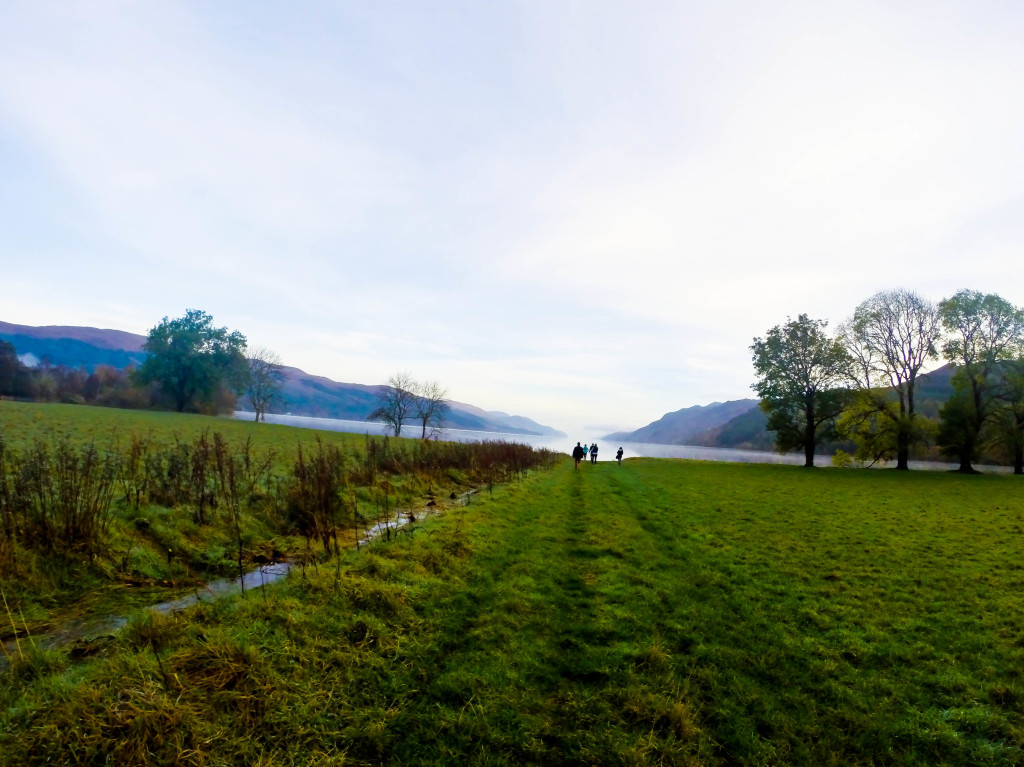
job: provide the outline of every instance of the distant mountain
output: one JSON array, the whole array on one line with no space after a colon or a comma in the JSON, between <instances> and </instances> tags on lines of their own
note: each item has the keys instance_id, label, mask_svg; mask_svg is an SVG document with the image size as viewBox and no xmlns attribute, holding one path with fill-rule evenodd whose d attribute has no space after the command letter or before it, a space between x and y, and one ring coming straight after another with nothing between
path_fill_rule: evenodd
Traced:
<instances>
[{"instance_id":1,"label":"distant mountain","mask_svg":"<svg viewBox=\"0 0 1024 767\"><path fill-rule=\"evenodd\" d=\"M620 432L609 435L605 439L638 442L688 445L769 451L774 449L774 433L766 429L767 417L759 407L757 399L747 399L687 408L667 414L657 421L632 432ZM953 370L948 364L918 377L915 386L915 409L919 414L932 418L938 418L939 409L953 392L951 381Z\"/></svg>"},{"instance_id":2,"label":"distant mountain","mask_svg":"<svg viewBox=\"0 0 1024 767\"><path fill-rule=\"evenodd\" d=\"M119 330L72 326L25 326L0 321L0 337L5 338L12 335L41 340L73 340L102 349L141 352L147 338L141 335Z\"/></svg>"},{"instance_id":3,"label":"distant mountain","mask_svg":"<svg viewBox=\"0 0 1024 767\"><path fill-rule=\"evenodd\" d=\"M954 370L952 366L947 364L918 378L915 387L915 411L932 418L938 418L940 408L953 393L953 387L951 381Z\"/></svg>"},{"instance_id":4,"label":"distant mountain","mask_svg":"<svg viewBox=\"0 0 1024 767\"><path fill-rule=\"evenodd\" d=\"M0 322L0 339L12 344L20 357L31 355L35 363L47 363L54 366L83 367L90 371L101 364L121 369L133 365L139 365L145 357L142 347L146 337L122 331L80 327L58 326L33 327Z\"/></svg>"},{"instance_id":5,"label":"distant mountain","mask_svg":"<svg viewBox=\"0 0 1024 767\"><path fill-rule=\"evenodd\" d=\"M315 376L293 367L285 367L285 382L282 388L284 403L273 411L298 415L362 421L378 406L377 395L384 386L337 382L321 376ZM468 404L452 401L444 424L450 428L531 435L565 436L562 432L521 416L511 416L497 411L489 412Z\"/></svg>"},{"instance_id":6,"label":"distant mountain","mask_svg":"<svg viewBox=\"0 0 1024 767\"><path fill-rule=\"evenodd\" d=\"M703 406L693 406L666 414L660 419L632 432L618 432L605 436L606 440L680 445L693 444L692 439L697 435L721 426L737 416L757 408L758 399L744 399L726 402L718 402Z\"/></svg>"},{"instance_id":7,"label":"distant mountain","mask_svg":"<svg viewBox=\"0 0 1024 767\"><path fill-rule=\"evenodd\" d=\"M143 362L146 355L142 349L147 337L118 330L68 326L27 326L0 322L0 339L12 343L20 357L52 365L93 370L98 366L105 365L120 369ZM323 376L315 376L295 367L284 367L285 379L282 389L283 403L272 412L318 417L363 421L377 406L377 394L383 386L336 382ZM445 424L451 428L530 435L566 436L561 432L522 416L511 416L501 411L488 411L464 403L453 402Z\"/></svg>"},{"instance_id":8,"label":"distant mountain","mask_svg":"<svg viewBox=\"0 0 1024 767\"><path fill-rule=\"evenodd\" d=\"M739 414L723 424L709 428L693 435L688 444L709 447L727 447L735 449L770 451L774 450L774 432L769 432L766 428L767 416L757 405L755 400L755 406Z\"/></svg>"},{"instance_id":9,"label":"distant mountain","mask_svg":"<svg viewBox=\"0 0 1024 767\"><path fill-rule=\"evenodd\" d=\"M461 423L470 423L469 419L475 418L480 422L494 424L502 428L497 430L514 433L547 436L562 437L567 436L564 432L542 425L531 419L523 416L513 415L500 411L487 411L472 405L451 400L450 405L452 409L448 419L449 425L455 428L474 429L481 430L477 427L468 425L462 426L455 426L456 412Z\"/></svg>"}]
</instances>

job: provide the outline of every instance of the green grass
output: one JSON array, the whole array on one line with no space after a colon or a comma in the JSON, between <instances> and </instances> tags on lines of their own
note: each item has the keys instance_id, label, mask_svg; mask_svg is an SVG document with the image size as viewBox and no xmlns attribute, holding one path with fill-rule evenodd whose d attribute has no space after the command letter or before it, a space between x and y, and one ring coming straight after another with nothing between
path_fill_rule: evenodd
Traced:
<instances>
[{"instance_id":1,"label":"green grass","mask_svg":"<svg viewBox=\"0 0 1024 767\"><path fill-rule=\"evenodd\" d=\"M338 536L341 544L354 546L364 529L398 508L422 509L430 495L445 499L485 480L482 471L451 468L444 470L402 470L401 464L414 465L425 445L416 439L389 440L384 438L165 412L131 411L94 407L0 401L0 437L7 452L7 474L13 477L17 457L29 454L38 442L53 448L63 440L78 447L93 443L99 451L125 456L134 438L145 442L150 455L166 454L179 442L189 446L199 438L223 437L231 454L250 441L252 457L272 456L269 487L260 491L259 500L245 501L240 514L243 560L252 568L252 560L280 552L291 557L310 555L307 542L288 518L287 485L300 448L308 458L323 446L340 449L346 477L344 525ZM89 554L49 550L45 542L25 540L25 536L0 537L0 586L4 584L21 623L36 634L83 612L119 614L134 605L160 601L154 591L170 588L192 588L203 581L237 574L237 541L232 517L222 500L219 508L207 508L200 519L194 505L183 504L166 507L145 498L138 509L128 499L121 483L116 481L111 523L102 540ZM362 463L371 444L399 470L380 470L369 480ZM5 622L0 622L0 639L9 639L15 631ZM110 588L129 584L136 588ZM314 550L323 546L312 540Z\"/></svg>"},{"instance_id":2,"label":"green grass","mask_svg":"<svg viewBox=\"0 0 1024 767\"><path fill-rule=\"evenodd\" d=\"M365 435L302 429L274 424L257 424L232 418L150 411L139 411L77 405L26 403L0 400L0 434L14 449L23 448L36 439L49 439L55 436L69 435L77 442L94 441L99 447L114 443L124 444L135 434L157 443L170 444L176 440L191 441L204 432L218 431L231 442L240 442L248 438L254 439L260 451L274 451L279 469L287 469L294 458L297 444L306 449L313 448L318 436L327 443L357 449L365 444Z\"/></svg>"},{"instance_id":3,"label":"green grass","mask_svg":"<svg viewBox=\"0 0 1024 767\"><path fill-rule=\"evenodd\" d=\"M643 459L573 468L569 461L421 524L415 533L296 572L282 584L168 618L139 616L110 642L69 653L41 653L13 665L0 686L0 763L67 763L288 764L871 765L1014 765L1024 763L1024 567L1021 557L1024 512L1017 477L845 470Z\"/></svg>"}]
</instances>

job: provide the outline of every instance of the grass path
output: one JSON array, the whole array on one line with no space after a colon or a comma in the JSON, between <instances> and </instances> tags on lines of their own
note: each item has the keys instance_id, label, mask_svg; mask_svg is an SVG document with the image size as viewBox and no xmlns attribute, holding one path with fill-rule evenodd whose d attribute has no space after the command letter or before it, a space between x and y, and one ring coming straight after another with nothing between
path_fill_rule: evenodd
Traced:
<instances>
[{"instance_id":1,"label":"grass path","mask_svg":"<svg viewBox=\"0 0 1024 767\"><path fill-rule=\"evenodd\" d=\"M643 459L573 468L569 461L430 522L423 531L369 549L249 600L229 600L151 627L139 620L117 640L118 653L77 666L52 658L21 670L0 698L0 753L36 753L70 763L61 739L73 741L83 763L126 763L144 747L154 763L213 764L707 765L1015 765L1024 763L1024 506L1019 482L1012 477L832 470Z\"/></svg>"},{"instance_id":2,"label":"grass path","mask_svg":"<svg viewBox=\"0 0 1024 767\"><path fill-rule=\"evenodd\" d=\"M463 722L477 722L468 743L486 743L493 712L516 712L516 726L493 725L493 731L523 733L519 756L543 761L557 755L584 763L650 763L837 764L908 763L1014 764L1021 762L1022 579L1019 487L1008 478L884 472L805 472L798 468L650 461L568 468L518 489L475 532L492 543L474 557L474 575L462 593L474 595L444 608L464 621L446 629L445 673L467 684L452 702ZM486 748L492 755L511 745L502 741Z\"/></svg>"}]
</instances>

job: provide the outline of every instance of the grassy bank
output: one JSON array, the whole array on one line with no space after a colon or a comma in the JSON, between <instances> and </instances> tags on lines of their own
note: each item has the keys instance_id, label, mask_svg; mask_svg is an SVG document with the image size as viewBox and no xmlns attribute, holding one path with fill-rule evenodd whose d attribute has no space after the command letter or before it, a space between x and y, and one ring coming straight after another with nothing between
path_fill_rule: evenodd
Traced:
<instances>
[{"instance_id":1,"label":"grassy bank","mask_svg":"<svg viewBox=\"0 0 1024 767\"><path fill-rule=\"evenodd\" d=\"M312 563L341 548L354 547L372 526L391 518L397 509L443 508L470 488L511 480L551 458L524 446L499 443L467 445L338 433L171 413L127 411L79 406L30 404L0 401L0 591L16 620L0 621L0 641L18 633L45 631L77 614L123 612L127 604L160 602L168 589L201 587L205 581L239 573L261 562L284 557Z\"/></svg>"},{"instance_id":2,"label":"grassy bank","mask_svg":"<svg viewBox=\"0 0 1024 767\"><path fill-rule=\"evenodd\" d=\"M542 472L426 523L418 531L307 569L263 593L216 603L170 618L139 616L127 629L73 660L64 653L41 653L14 665L0 690L0 760L28 754L38 763L319 764L826 764L1008 765L1024 763L1024 625L1020 487L1013 477L830 470L643 459Z\"/></svg>"}]
</instances>

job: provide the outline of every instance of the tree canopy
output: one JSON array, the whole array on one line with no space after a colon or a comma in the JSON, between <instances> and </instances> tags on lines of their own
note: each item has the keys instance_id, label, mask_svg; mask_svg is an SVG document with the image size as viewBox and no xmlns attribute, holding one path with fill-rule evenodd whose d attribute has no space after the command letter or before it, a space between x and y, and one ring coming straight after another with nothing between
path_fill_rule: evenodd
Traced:
<instances>
[{"instance_id":1,"label":"tree canopy","mask_svg":"<svg viewBox=\"0 0 1024 767\"><path fill-rule=\"evenodd\" d=\"M976 459L983 429L994 414L1000 383L1000 365L1021 357L1024 332L1024 313L998 295L969 290L962 290L938 304L942 324L948 335L943 348L944 358L957 368L952 379L955 392L943 409L939 443L942 448L959 459L961 472L974 472L972 462Z\"/></svg>"},{"instance_id":2,"label":"tree canopy","mask_svg":"<svg viewBox=\"0 0 1024 767\"><path fill-rule=\"evenodd\" d=\"M883 427L876 435L891 433L895 439L894 451L897 459L897 469L908 469L910 447L923 433L916 423L915 390L917 377L925 363L937 356L936 345L939 335L939 318L936 306L912 291L901 289L878 292L857 306L852 319L842 325L841 334L844 345L853 362L851 373L864 394L857 398L862 405L875 403L876 423ZM887 387L896 399L896 407L890 406L887 401L889 394L879 392L878 387ZM862 419L858 421L861 427L871 422ZM876 450L885 447L874 440Z\"/></svg>"},{"instance_id":3,"label":"tree canopy","mask_svg":"<svg viewBox=\"0 0 1024 767\"><path fill-rule=\"evenodd\" d=\"M240 332L214 327L212 316L200 310L190 309L182 317L171 320L166 317L149 332L143 348L149 354L137 373L139 383L156 385L168 399L171 406L179 412L192 411L212 412L234 404L234 397L244 389L247 372L245 355L246 339Z\"/></svg>"},{"instance_id":4,"label":"tree canopy","mask_svg":"<svg viewBox=\"0 0 1024 767\"><path fill-rule=\"evenodd\" d=\"M842 410L847 398L847 390L839 386L848 379L851 360L840 342L828 336L825 330L828 321L810 319L805 313L796 319L770 329L764 338L755 338L751 348L754 366L759 379L751 386L761 398L761 406L768 416L768 429L776 432L776 447L782 452L803 447L805 454L805 466L813 467L815 447L833 432L834 420Z\"/></svg>"},{"instance_id":5,"label":"tree canopy","mask_svg":"<svg viewBox=\"0 0 1024 767\"><path fill-rule=\"evenodd\" d=\"M20 363L14 346L8 342L0 340L0 396L7 395L13 395L15 392L15 385Z\"/></svg>"}]
</instances>

